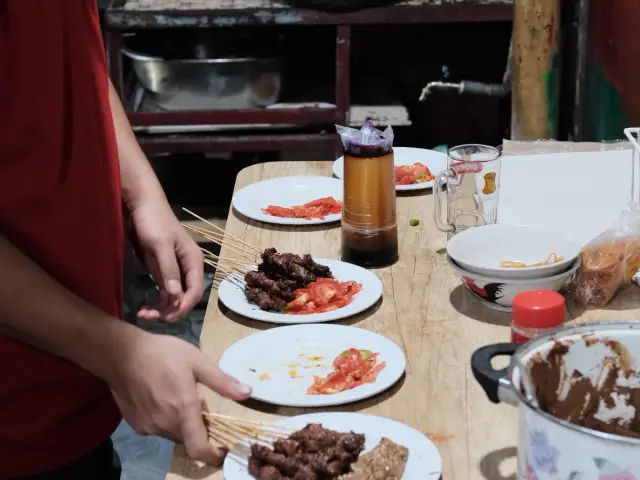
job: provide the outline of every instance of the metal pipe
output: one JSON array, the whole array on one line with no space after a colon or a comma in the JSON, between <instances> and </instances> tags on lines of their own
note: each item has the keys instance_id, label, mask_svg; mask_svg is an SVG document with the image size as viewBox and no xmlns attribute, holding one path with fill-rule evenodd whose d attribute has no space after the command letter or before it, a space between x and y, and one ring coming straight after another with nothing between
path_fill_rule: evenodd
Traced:
<instances>
[{"instance_id":1,"label":"metal pipe","mask_svg":"<svg viewBox=\"0 0 640 480\"><path fill-rule=\"evenodd\" d=\"M421 101L425 101L427 97L435 91L452 91L457 92L460 94L474 94L497 97L503 97L508 94L508 90L503 84L488 84L480 82L468 81L463 81L455 83L435 81L427 84L422 91L419 100Z\"/></svg>"},{"instance_id":2,"label":"metal pipe","mask_svg":"<svg viewBox=\"0 0 640 480\"><path fill-rule=\"evenodd\" d=\"M456 83L437 81L428 83L423 89L418 101L424 102L434 91L454 91L460 94L481 95L495 97L505 97L511 92L512 70L511 64L512 54L512 41L510 44L508 56L503 78L502 84L490 84L472 81L463 81Z\"/></svg>"}]
</instances>

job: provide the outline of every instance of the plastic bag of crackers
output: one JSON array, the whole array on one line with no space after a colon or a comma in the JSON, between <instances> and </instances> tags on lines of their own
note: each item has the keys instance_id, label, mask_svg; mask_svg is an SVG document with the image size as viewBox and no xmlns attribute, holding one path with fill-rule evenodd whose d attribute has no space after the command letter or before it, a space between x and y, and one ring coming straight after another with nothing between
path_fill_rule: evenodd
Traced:
<instances>
[{"instance_id":1,"label":"plastic bag of crackers","mask_svg":"<svg viewBox=\"0 0 640 480\"><path fill-rule=\"evenodd\" d=\"M617 221L608 229L602 233L583 248L580 255L582 263L570 284L570 290L577 302L585 307L602 307L609 303L621 287L627 284L640 271L640 204L632 203L624 209Z\"/></svg>"}]
</instances>

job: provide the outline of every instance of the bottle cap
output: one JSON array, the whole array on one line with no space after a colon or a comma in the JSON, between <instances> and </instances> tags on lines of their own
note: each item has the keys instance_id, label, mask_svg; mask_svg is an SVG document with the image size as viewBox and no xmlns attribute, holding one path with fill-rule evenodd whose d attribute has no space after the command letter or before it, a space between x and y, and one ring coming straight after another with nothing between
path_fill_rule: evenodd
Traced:
<instances>
[{"instance_id":1,"label":"bottle cap","mask_svg":"<svg viewBox=\"0 0 640 480\"><path fill-rule=\"evenodd\" d=\"M565 301L563 296L555 291L540 290L519 293L513 298L512 309L513 312L512 323L521 327L542 329L553 328L563 325L565 318Z\"/></svg>"}]
</instances>

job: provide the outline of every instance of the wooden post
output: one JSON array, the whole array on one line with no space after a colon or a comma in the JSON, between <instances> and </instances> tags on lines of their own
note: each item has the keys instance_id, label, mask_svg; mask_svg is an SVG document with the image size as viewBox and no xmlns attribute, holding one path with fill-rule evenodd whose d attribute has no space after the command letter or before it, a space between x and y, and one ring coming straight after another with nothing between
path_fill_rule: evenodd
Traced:
<instances>
[{"instance_id":1,"label":"wooden post","mask_svg":"<svg viewBox=\"0 0 640 480\"><path fill-rule=\"evenodd\" d=\"M559 79L560 75L558 53L560 26L560 0L515 0L514 5L512 72L512 103L511 140L555 139L557 135Z\"/></svg>"}]
</instances>

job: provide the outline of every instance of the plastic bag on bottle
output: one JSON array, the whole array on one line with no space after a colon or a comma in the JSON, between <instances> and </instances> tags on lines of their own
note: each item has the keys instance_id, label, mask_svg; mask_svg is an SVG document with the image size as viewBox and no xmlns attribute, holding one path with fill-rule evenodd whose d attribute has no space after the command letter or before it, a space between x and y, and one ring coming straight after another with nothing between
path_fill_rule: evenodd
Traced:
<instances>
[{"instance_id":1,"label":"plastic bag on bottle","mask_svg":"<svg viewBox=\"0 0 640 480\"><path fill-rule=\"evenodd\" d=\"M393 141L394 137L393 130L389 125L383 132L375 127L372 122L368 121L359 129L335 125L337 133L340 135L345 152L356 154L361 153L361 150L379 150L386 153L391 151L393 147Z\"/></svg>"},{"instance_id":2,"label":"plastic bag on bottle","mask_svg":"<svg viewBox=\"0 0 640 480\"><path fill-rule=\"evenodd\" d=\"M580 256L582 262L570 285L570 290L576 301L584 307L603 307L611 301L620 287L628 283L640 269L640 203L631 203L623 211L614 224L594 239L582 249Z\"/></svg>"}]
</instances>

